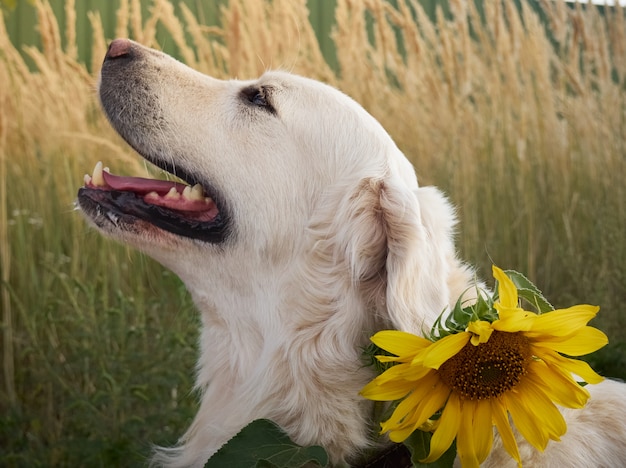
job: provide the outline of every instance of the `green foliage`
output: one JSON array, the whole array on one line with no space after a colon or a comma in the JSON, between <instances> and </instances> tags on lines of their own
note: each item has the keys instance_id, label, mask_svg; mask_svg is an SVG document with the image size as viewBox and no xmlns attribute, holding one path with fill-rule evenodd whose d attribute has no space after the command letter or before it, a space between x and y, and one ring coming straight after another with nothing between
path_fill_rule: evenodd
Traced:
<instances>
[{"instance_id":1,"label":"green foliage","mask_svg":"<svg viewBox=\"0 0 626 468\"><path fill-rule=\"evenodd\" d=\"M17 0L1 0L0 2L0 6L9 10L14 10L17 4Z\"/></svg>"},{"instance_id":2,"label":"green foliage","mask_svg":"<svg viewBox=\"0 0 626 468\"><path fill-rule=\"evenodd\" d=\"M0 0L0 8L12 11L17 7L19 1L26 2L32 5L32 3L33 5L35 0Z\"/></svg>"},{"instance_id":3,"label":"green foliage","mask_svg":"<svg viewBox=\"0 0 626 468\"><path fill-rule=\"evenodd\" d=\"M543 313L553 311L554 307L549 303L537 286L536 286L525 276L521 273L514 270L505 270L506 275L510 278L517 289L519 298L526 301L535 312L540 314ZM494 300L497 300L498 296L497 291L494 296ZM498 287L497 280L496 282L496 292Z\"/></svg>"},{"instance_id":4,"label":"green foliage","mask_svg":"<svg viewBox=\"0 0 626 468\"><path fill-rule=\"evenodd\" d=\"M454 307L443 322L444 312L438 317L428 335L431 340L435 341L448 335L465 331L470 322L481 320L491 322L495 321L498 317L497 311L494 307L494 303L498 301L499 295L497 280L492 294L477 288L476 295L476 301L465 305L468 301L464 299L466 292L457 301ZM534 311L539 314L555 310L554 308L543 295L541 291L524 275L514 270L504 270L505 274L510 278L517 289L519 299Z\"/></svg>"},{"instance_id":5,"label":"green foliage","mask_svg":"<svg viewBox=\"0 0 626 468\"><path fill-rule=\"evenodd\" d=\"M442 322L444 311L436 320L432 328L427 334L433 342L448 335L464 331L470 322L478 320L494 321L497 317L497 313L493 306L494 300L484 291L478 290L476 301L464 306L468 302L464 300L464 294L459 298L443 323Z\"/></svg>"},{"instance_id":6,"label":"green foliage","mask_svg":"<svg viewBox=\"0 0 626 468\"><path fill-rule=\"evenodd\" d=\"M72 211L72 194L51 197L49 193L59 193L58 186L71 187L62 166L56 166L54 177L45 176L46 167L28 167L29 178L20 175L20 165L8 166L9 217L7 226L13 261L10 282L1 286L10 294L13 316L14 383L18 404L10 405L6 394L0 392L0 466L135 466L145 463L153 444L172 445L185 430L196 410L192 379L195 365L198 319L191 300L179 279L143 255L109 241L88 227L78 212ZM30 180L38 180L37 190L31 189ZM16 158L23 163L28 158Z\"/></svg>"},{"instance_id":7,"label":"green foliage","mask_svg":"<svg viewBox=\"0 0 626 468\"><path fill-rule=\"evenodd\" d=\"M379 347L373 343L371 343L364 348L362 354L364 366L368 367L372 367L379 374L383 372L396 363L390 362L382 362L377 359L376 356L392 356L392 354L385 350Z\"/></svg>"},{"instance_id":8,"label":"green foliage","mask_svg":"<svg viewBox=\"0 0 626 468\"><path fill-rule=\"evenodd\" d=\"M328 466L328 457L324 449L318 446L302 447L291 441L281 428L271 421L263 419L254 421L244 428L226 444L206 463L205 468L220 468L224 467L235 468L297 468L305 466Z\"/></svg>"},{"instance_id":9,"label":"green foliage","mask_svg":"<svg viewBox=\"0 0 626 468\"><path fill-rule=\"evenodd\" d=\"M172 445L186 428L196 409L195 399L191 391L196 352L195 348L197 321L192 305L179 281L171 275L144 291L107 290L98 277L71 278L63 272L67 268L37 265L40 274L53 276L49 289L29 298L14 291L19 313L16 325L24 328L16 345L16 387L22 405L3 409L0 419L0 466L135 466L144 464L151 444ZM154 281L148 271L139 272L148 284ZM103 241L102 246L111 253L120 250ZM124 272L111 269L113 273L124 276Z\"/></svg>"},{"instance_id":10,"label":"green foliage","mask_svg":"<svg viewBox=\"0 0 626 468\"><path fill-rule=\"evenodd\" d=\"M414 468L449 468L453 466L456 456L456 441L454 441L448 449L435 462L424 464L419 461L427 457L430 451L430 442L432 438L432 433L419 430L412 433L403 443L408 447L411 453L411 461Z\"/></svg>"}]
</instances>

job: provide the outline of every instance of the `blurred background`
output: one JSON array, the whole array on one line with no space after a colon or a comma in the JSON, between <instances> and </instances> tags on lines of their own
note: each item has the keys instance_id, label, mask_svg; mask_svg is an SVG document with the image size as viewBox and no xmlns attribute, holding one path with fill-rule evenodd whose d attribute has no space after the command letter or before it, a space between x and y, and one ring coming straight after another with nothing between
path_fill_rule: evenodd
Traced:
<instances>
[{"instance_id":1,"label":"blurred background","mask_svg":"<svg viewBox=\"0 0 626 468\"><path fill-rule=\"evenodd\" d=\"M198 319L181 281L149 258L105 239L87 226L72 204L84 177L100 159L116 173L128 175L159 174L130 150L108 125L95 95L98 72L109 40L125 36L172 54L200 71L219 77L253 78L270 68L280 68L331 83L357 100L382 123L415 166L422 185L437 184L456 204L460 220L457 238L461 256L477 267L480 276L489 280L491 263L525 273L557 308L583 303L599 304L602 310L592 324L609 334L609 346L586 358L603 376L626 379L626 8L554 1L393 0L225 0L221 1L115 0L2 0L0 23L0 290L2 375L0 379L0 466L135 466L144 464L153 444L174 444L188 425L196 407L193 385Z\"/></svg>"}]
</instances>

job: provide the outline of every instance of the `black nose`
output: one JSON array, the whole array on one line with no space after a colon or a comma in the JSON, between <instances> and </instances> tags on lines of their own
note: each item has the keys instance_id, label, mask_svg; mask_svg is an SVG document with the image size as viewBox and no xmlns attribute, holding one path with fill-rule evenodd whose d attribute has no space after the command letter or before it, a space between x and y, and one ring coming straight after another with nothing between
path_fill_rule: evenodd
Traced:
<instances>
[{"instance_id":1,"label":"black nose","mask_svg":"<svg viewBox=\"0 0 626 468\"><path fill-rule=\"evenodd\" d=\"M132 44L130 40L121 38L123 39L116 39L111 42L108 49L105 59L109 59L121 57L129 54L131 50Z\"/></svg>"}]
</instances>

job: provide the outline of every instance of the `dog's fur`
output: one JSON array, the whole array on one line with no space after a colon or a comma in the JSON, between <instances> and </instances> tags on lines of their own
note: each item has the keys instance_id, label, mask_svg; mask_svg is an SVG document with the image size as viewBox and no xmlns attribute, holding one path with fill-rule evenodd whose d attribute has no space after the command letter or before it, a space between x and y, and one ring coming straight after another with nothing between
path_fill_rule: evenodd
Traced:
<instances>
[{"instance_id":1,"label":"dog's fur","mask_svg":"<svg viewBox=\"0 0 626 468\"><path fill-rule=\"evenodd\" d=\"M363 365L361 352L373 332L391 328L420 333L429 328L438 315L475 281L473 272L457 259L452 239L455 220L453 209L437 188L419 187L413 168L380 124L353 100L325 84L283 72L268 72L255 81L220 81L201 74L159 52L119 40L103 65L99 92L106 112L116 130L144 157L176 172L194 175L215 198L229 223L223 241L209 242L172 234L140 219L130 224L84 209L103 233L144 251L175 272L185 282L202 316L197 382L202 402L195 420L176 448L158 451L154 461L171 466L201 466L223 444L254 418L268 418L280 424L299 445L320 444L326 448L334 464L354 462L370 443L372 405L357 393L374 376L371 369ZM591 387L592 399L586 410L566 412L569 428L561 443L551 443L542 455L519 439L525 464L532 466L617 466L626 460L624 386L613 381ZM497 438L488 465L501 466L512 463Z\"/></svg>"}]
</instances>

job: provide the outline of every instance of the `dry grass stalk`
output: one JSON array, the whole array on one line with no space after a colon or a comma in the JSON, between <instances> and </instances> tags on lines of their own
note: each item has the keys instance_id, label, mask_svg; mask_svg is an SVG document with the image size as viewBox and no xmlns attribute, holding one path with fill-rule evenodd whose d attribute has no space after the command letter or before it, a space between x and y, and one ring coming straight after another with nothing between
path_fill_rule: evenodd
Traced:
<instances>
[{"instance_id":1,"label":"dry grass stalk","mask_svg":"<svg viewBox=\"0 0 626 468\"><path fill-rule=\"evenodd\" d=\"M68 59L75 62L78 60L78 49L76 35L76 19L75 0L66 0L65 4L66 26L65 36L66 42L66 54Z\"/></svg>"},{"instance_id":2,"label":"dry grass stalk","mask_svg":"<svg viewBox=\"0 0 626 468\"><path fill-rule=\"evenodd\" d=\"M622 85L626 71L626 36L623 9L615 8L603 17L593 8L566 8L562 2L548 2L544 6L558 50L553 49L543 24L525 1L520 12L508 2L485 2L483 19L472 2L451 1L452 17L446 19L440 9L434 25L416 0L401 0L396 8L381 0L338 0L333 37L338 45L339 75L332 71L321 54L304 1L247 2L234 0L222 8L221 27L208 28L199 24L188 9L181 8L185 25L175 18L173 5L165 0L155 0L144 23L139 2L125 0L117 11L116 35L124 35L130 28L132 36L153 47L159 22L167 29L186 62L218 77L253 78L268 68L284 68L335 84L358 100L385 125L428 182L444 169L461 198L478 204L464 180L480 177L486 164L494 177L504 177L510 165L509 155L515 155L522 171L538 165L548 173L563 173L562 183L570 192L575 181L570 178L572 164L585 164L590 175L599 176L599 159L611 165L624 146L623 139L610 137L624 132L620 109L624 102ZM30 74L9 45L3 49L10 59L14 95L9 104L19 115L20 129L11 135L36 135L33 140L50 145L68 145L58 136L83 133L90 136L79 141L101 141L95 134L111 134L94 107L93 80L76 60L74 20L66 28L67 49L63 52L57 23L47 2L36 2L44 50L27 49L39 72ZM93 69L96 73L106 46L98 15L89 16L94 30ZM65 99L64 92L71 85L76 91L71 101ZM536 181L542 190L549 190L547 177ZM533 255L528 260L531 272L536 269ZM67 0L66 9L73 9L73 1Z\"/></svg>"},{"instance_id":3,"label":"dry grass stalk","mask_svg":"<svg viewBox=\"0 0 626 468\"><path fill-rule=\"evenodd\" d=\"M143 28L142 23L141 4L140 0L131 0L130 14L131 20L131 29L133 37L139 42L143 42Z\"/></svg>"},{"instance_id":4,"label":"dry grass stalk","mask_svg":"<svg viewBox=\"0 0 626 468\"><path fill-rule=\"evenodd\" d=\"M170 34L174 42L177 46L184 62L193 68L197 68L197 63L194 50L189 46L187 44L184 29L180 21L175 14L173 5L167 0L155 0L155 3L162 13L160 17L162 23Z\"/></svg>"},{"instance_id":5,"label":"dry grass stalk","mask_svg":"<svg viewBox=\"0 0 626 468\"><path fill-rule=\"evenodd\" d=\"M186 5L181 3L181 13L187 26L187 30L193 42L193 49L199 60L195 60L196 68L200 71L207 73L212 69L225 69L225 65L224 61L216 56L217 52L215 50L214 43L204 33L208 31L198 21L191 10Z\"/></svg>"},{"instance_id":6,"label":"dry grass stalk","mask_svg":"<svg viewBox=\"0 0 626 468\"><path fill-rule=\"evenodd\" d=\"M129 29L128 25L129 21L129 5L128 0L121 0L120 5L116 12L116 18L115 37L128 37Z\"/></svg>"},{"instance_id":7,"label":"dry grass stalk","mask_svg":"<svg viewBox=\"0 0 626 468\"><path fill-rule=\"evenodd\" d=\"M230 1L227 7L222 8L222 33L221 42L225 46L223 60L227 67L226 73L230 76L241 78L254 78L268 69L277 69L296 70L303 74L333 81L333 74L323 58L313 30L309 21L305 0L294 1L280 0L273 2L246 2L242 0ZM248 18L256 18L256 21L248 21Z\"/></svg>"},{"instance_id":8,"label":"dry grass stalk","mask_svg":"<svg viewBox=\"0 0 626 468\"><path fill-rule=\"evenodd\" d=\"M106 40L102 24L101 17L99 12L88 12L88 19L93 30L92 43L91 64L90 69L94 75L99 74L103 57L106 52L107 48Z\"/></svg>"}]
</instances>

